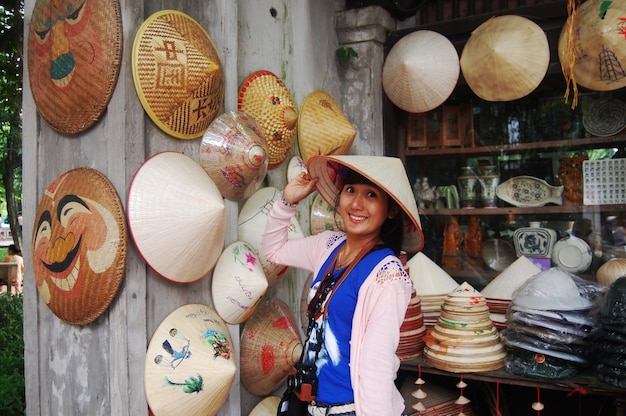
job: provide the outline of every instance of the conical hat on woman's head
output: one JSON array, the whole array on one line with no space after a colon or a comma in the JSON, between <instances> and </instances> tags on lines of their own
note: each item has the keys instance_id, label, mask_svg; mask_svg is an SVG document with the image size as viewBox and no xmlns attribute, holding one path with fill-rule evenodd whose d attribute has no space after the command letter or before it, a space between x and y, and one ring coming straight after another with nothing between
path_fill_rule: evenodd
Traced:
<instances>
[{"instance_id":1,"label":"conical hat on woman's head","mask_svg":"<svg viewBox=\"0 0 626 416\"><path fill-rule=\"evenodd\" d=\"M388 98L398 107L407 112L418 113L429 111L437 107L447 100L456 86L460 71L458 54L454 46L446 37L436 32L425 30L419 30L406 35L395 44L390 51L383 66L382 77L383 88Z\"/></svg>"},{"instance_id":2,"label":"conical hat on woman's head","mask_svg":"<svg viewBox=\"0 0 626 416\"><path fill-rule=\"evenodd\" d=\"M220 115L211 123L202 138L200 149L200 164L209 175L225 198L233 200L240 200L248 197L261 187L268 168L267 149L263 134L252 117L243 112L228 112Z\"/></svg>"},{"instance_id":3,"label":"conical hat on woman's head","mask_svg":"<svg viewBox=\"0 0 626 416\"><path fill-rule=\"evenodd\" d=\"M264 134L268 150L269 169L274 168L281 164L287 156L295 140L298 115L290 93L283 80L273 73L266 70L260 70L249 75L239 87L238 110L245 112L254 118Z\"/></svg>"},{"instance_id":4,"label":"conical hat on woman's head","mask_svg":"<svg viewBox=\"0 0 626 416\"><path fill-rule=\"evenodd\" d=\"M226 324L212 308L201 304L189 304L180 307L168 315L157 328L152 336L146 353L144 375L144 388L149 407L155 416L163 416L176 414L193 416L216 415L227 399L237 370L237 363L231 338Z\"/></svg>"},{"instance_id":5,"label":"conical hat on woman's head","mask_svg":"<svg viewBox=\"0 0 626 416\"><path fill-rule=\"evenodd\" d=\"M400 206L404 214L404 227L402 249L408 252L415 252L422 249L424 241L417 206L404 166L399 158L379 156L368 156L345 155L341 156L315 156L310 159L308 165L308 171L312 178L318 178L317 189L320 194L331 206L335 206L335 201L343 185L343 181L349 169L361 174L386 192Z\"/></svg>"},{"instance_id":6,"label":"conical hat on woman's head","mask_svg":"<svg viewBox=\"0 0 626 416\"><path fill-rule=\"evenodd\" d=\"M162 10L148 17L138 30L134 41L132 62L134 83L140 100L146 112L155 124L165 132L176 138L183 139L194 139L200 137L206 130L211 122L222 109L224 98L224 76L220 58L214 43L202 26L188 15L176 10Z\"/></svg>"},{"instance_id":7,"label":"conical hat on woman's head","mask_svg":"<svg viewBox=\"0 0 626 416\"><path fill-rule=\"evenodd\" d=\"M523 97L534 91L544 78L549 64L549 43L543 30L534 22L524 17L512 15L505 15L491 18L474 30L463 48L460 60L461 69L464 77L473 92L481 98L488 101L512 101Z\"/></svg>"},{"instance_id":8,"label":"conical hat on woman's head","mask_svg":"<svg viewBox=\"0 0 626 416\"><path fill-rule=\"evenodd\" d=\"M352 144L357 132L332 96L325 91L317 90L307 96L301 106L298 121L298 143L302 158L306 163L313 155L336 155L347 154Z\"/></svg>"},{"instance_id":9,"label":"conical hat on woman's head","mask_svg":"<svg viewBox=\"0 0 626 416\"><path fill-rule=\"evenodd\" d=\"M197 162L182 153L167 151L158 154L145 161L133 177L128 194L127 209L128 222L132 237L139 252L149 266L158 274L171 281L182 283L189 283L200 279L213 269L223 249L226 229L226 218L224 200L217 187L209 176Z\"/></svg>"}]
</instances>

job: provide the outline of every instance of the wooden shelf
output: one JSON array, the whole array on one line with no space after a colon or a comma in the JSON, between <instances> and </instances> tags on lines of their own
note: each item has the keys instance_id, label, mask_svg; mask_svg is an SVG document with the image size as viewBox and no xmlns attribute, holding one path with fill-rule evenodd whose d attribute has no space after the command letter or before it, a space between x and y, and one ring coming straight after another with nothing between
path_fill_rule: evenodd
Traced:
<instances>
[{"instance_id":1,"label":"wooden shelf","mask_svg":"<svg viewBox=\"0 0 626 416\"><path fill-rule=\"evenodd\" d=\"M556 205L552 205L540 207L513 207L491 208L475 208L455 209L439 208L441 209L423 208L419 210L420 214L429 215L445 215L443 216L455 215L460 216L483 215L536 214L566 214L570 213L601 212L626 211L626 204L615 204L611 205L595 205L591 206L583 205L566 205L560 206Z\"/></svg>"},{"instance_id":2,"label":"wooden shelf","mask_svg":"<svg viewBox=\"0 0 626 416\"><path fill-rule=\"evenodd\" d=\"M554 390L571 391L577 388L584 388L588 393L624 399L625 393L624 389L614 387L599 380L592 371L587 371L572 379L562 380L551 380L535 379L512 375L503 368L494 371L482 372L467 372L462 374L465 379L484 381L493 383L498 382L511 385L530 387L536 387ZM422 373L433 374L451 377L458 377L458 374L445 371L434 368L425 363L423 356L416 359L403 361L402 360L400 368L407 371L417 372L420 364Z\"/></svg>"},{"instance_id":3,"label":"wooden shelf","mask_svg":"<svg viewBox=\"0 0 626 416\"><path fill-rule=\"evenodd\" d=\"M410 148L406 149L406 156L437 157L468 155L472 156L508 154L525 152L531 150L554 151L564 149L572 150L590 148L596 148L603 145L626 145L626 134L618 134L618 135L603 137L596 137L562 140L526 143L485 146L446 148Z\"/></svg>"}]
</instances>

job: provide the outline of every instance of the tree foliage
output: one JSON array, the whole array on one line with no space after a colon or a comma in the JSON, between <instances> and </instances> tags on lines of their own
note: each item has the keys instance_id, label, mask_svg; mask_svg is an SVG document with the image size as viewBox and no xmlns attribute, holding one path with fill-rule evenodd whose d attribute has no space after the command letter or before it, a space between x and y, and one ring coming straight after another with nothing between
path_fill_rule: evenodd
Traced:
<instances>
[{"instance_id":1,"label":"tree foliage","mask_svg":"<svg viewBox=\"0 0 626 416\"><path fill-rule=\"evenodd\" d=\"M22 159L22 103L23 59L23 36L24 6L22 0L0 0L0 8L3 12L0 19L0 80L0 173L8 216L15 244L22 248L22 236L20 226L18 222L18 215L21 211Z\"/></svg>"}]
</instances>

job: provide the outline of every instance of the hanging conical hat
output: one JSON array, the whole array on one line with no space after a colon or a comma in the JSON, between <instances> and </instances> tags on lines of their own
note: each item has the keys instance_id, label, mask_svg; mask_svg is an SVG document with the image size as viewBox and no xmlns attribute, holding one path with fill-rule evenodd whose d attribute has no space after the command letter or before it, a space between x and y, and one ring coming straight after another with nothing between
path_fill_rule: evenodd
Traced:
<instances>
[{"instance_id":1,"label":"hanging conical hat","mask_svg":"<svg viewBox=\"0 0 626 416\"><path fill-rule=\"evenodd\" d=\"M444 270L424 254L420 252L411 258L407 263L407 267L415 289L419 296L447 294L454 290L459 284Z\"/></svg>"},{"instance_id":2,"label":"hanging conical hat","mask_svg":"<svg viewBox=\"0 0 626 416\"><path fill-rule=\"evenodd\" d=\"M294 179L302 173L307 171L306 165L302 159L297 156L293 156L290 160L288 164L287 171L287 183L291 182Z\"/></svg>"},{"instance_id":3,"label":"hanging conical hat","mask_svg":"<svg viewBox=\"0 0 626 416\"><path fill-rule=\"evenodd\" d=\"M287 270L286 266L276 264L268 260L262 253L262 238L267 222L267 216L272 205L279 197L280 192L277 188L271 187L265 187L260 189L249 198L245 202L240 211L238 219L238 240L247 242L255 249L261 262L266 277L270 287L279 282ZM304 237L300 224L294 216L291 220L291 225L288 229L288 238L292 239Z\"/></svg>"},{"instance_id":4,"label":"hanging conical hat","mask_svg":"<svg viewBox=\"0 0 626 416\"><path fill-rule=\"evenodd\" d=\"M318 90L307 95L300 108L298 120L298 141L300 153L306 163L312 155L336 155L347 154L353 142L357 132L333 97L325 91Z\"/></svg>"},{"instance_id":5,"label":"hanging conical hat","mask_svg":"<svg viewBox=\"0 0 626 416\"><path fill-rule=\"evenodd\" d=\"M519 99L534 91L544 78L549 64L549 43L543 30L534 22L524 17L513 15L504 15L491 18L474 30L463 48L460 60L461 69L464 77L473 92L481 98L488 101L509 101Z\"/></svg>"},{"instance_id":6,"label":"hanging conical hat","mask_svg":"<svg viewBox=\"0 0 626 416\"><path fill-rule=\"evenodd\" d=\"M521 256L505 269L488 284L483 289L481 293L485 298L502 299L511 300L514 291L525 283L531 277L541 272L541 269L537 266L525 256Z\"/></svg>"},{"instance_id":7,"label":"hanging conical hat","mask_svg":"<svg viewBox=\"0 0 626 416\"><path fill-rule=\"evenodd\" d=\"M252 73L244 81L239 89L238 110L246 112L256 120L264 134L268 149L269 168L274 168L284 161L294 142L297 129L297 122L298 114L288 89L282 80L272 72L265 70L261 70Z\"/></svg>"},{"instance_id":8,"label":"hanging conical hat","mask_svg":"<svg viewBox=\"0 0 626 416\"><path fill-rule=\"evenodd\" d=\"M311 234L313 235L326 230L332 230L336 231L342 228L342 219L338 214L336 217L334 208L324 200L324 199L319 193L315 197L310 210L310 222Z\"/></svg>"},{"instance_id":9,"label":"hanging conical hat","mask_svg":"<svg viewBox=\"0 0 626 416\"><path fill-rule=\"evenodd\" d=\"M227 399L236 371L236 361L233 346L227 326L212 308L199 304L188 304L175 310L162 321L152 336L146 354L144 376L144 385L146 397L151 410L155 416L167 416L177 414L189 416L199 415L216 415Z\"/></svg>"},{"instance_id":10,"label":"hanging conical hat","mask_svg":"<svg viewBox=\"0 0 626 416\"><path fill-rule=\"evenodd\" d=\"M32 12L28 35L28 69L30 85L38 113L54 129L63 134L76 134L89 128L97 121L106 109L115 88L122 58L123 34L121 13L119 1L93 0L74 4L80 9L70 9L72 3L37 0Z\"/></svg>"},{"instance_id":11,"label":"hanging conical hat","mask_svg":"<svg viewBox=\"0 0 626 416\"><path fill-rule=\"evenodd\" d=\"M570 52L575 54L574 74L576 83L586 88L597 91L608 91L620 89L626 86L626 41L625 32L626 2L622 1L587 0L577 8L578 24L574 29L575 37L575 46L574 51L569 50L567 30L572 18L568 19L561 32L558 44L558 53L562 68L569 68Z\"/></svg>"},{"instance_id":12,"label":"hanging conical hat","mask_svg":"<svg viewBox=\"0 0 626 416\"><path fill-rule=\"evenodd\" d=\"M277 396L268 396L258 403L247 416L276 416L278 407L280 402L281 398Z\"/></svg>"},{"instance_id":13,"label":"hanging conical hat","mask_svg":"<svg viewBox=\"0 0 626 416\"><path fill-rule=\"evenodd\" d=\"M236 241L225 248L216 265L213 274L211 291L214 305L220 316L229 324L239 324L248 318L268 288L268 283L255 250L247 242Z\"/></svg>"},{"instance_id":14,"label":"hanging conical hat","mask_svg":"<svg viewBox=\"0 0 626 416\"><path fill-rule=\"evenodd\" d=\"M219 55L213 42L202 26L188 15L176 10L161 10L148 17L138 30L134 41L132 61L134 83L140 100L146 112L155 124L165 132L179 139L192 139L200 137L221 110L224 99L224 76Z\"/></svg>"},{"instance_id":15,"label":"hanging conical hat","mask_svg":"<svg viewBox=\"0 0 626 416\"><path fill-rule=\"evenodd\" d=\"M292 312L284 302L274 299L264 299L245 323L241 335L240 352L241 382L250 393L260 396L264 396L272 392L283 382L290 372L292 366L300 357L302 350L302 345L300 335L295 323L295 318Z\"/></svg>"},{"instance_id":16,"label":"hanging conical hat","mask_svg":"<svg viewBox=\"0 0 626 416\"><path fill-rule=\"evenodd\" d=\"M224 201L217 187L199 164L189 157L181 153L168 151L157 154L143 163L134 176L128 193L127 212L129 227L136 246L143 258L154 271L165 278L176 282L187 283L199 280L213 269L224 246L226 223Z\"/></svg>"},{"instance_id":17,"label":"hanging conical hat","mask_svg":"<svg viewBox=\"0 0 626 416\"><path fill-rule=\"evenodd\" d=\"M387 97L398 107L408 112L419 113L429 111L437 107L447 100L456 86L460 71L458 54L453 44L444 36L436 32L425 30L420 30L411 33L400 39L391 49L384 63L382 74L382 84Z\"/></svg>"},{"instance_id":18,"label":"hanging conical hat","mask_svg":"<svg viewBox=\"0 0 626 416\"><path fill-rule=\"evenodd\" d=\"M222 114L213 120L202 138L200 149L200 165L204 168L225 198L233 200L245 199L254 193L262 184L268 168L267 149L263 135L253 118L242 112L230 112Z\"/></svg>"},{"instance_id":19,"label":"hanging conical hat","mask_svg":"<svg viewBox=\"0 0 626 416\"><path fill-rule=\"evenodd\" d=\"M400 158L379 156L337 155L329 156L313 156L308 163L308 171L312 178L319 178L316 186L318 191L328 204L334 206L335 200L343 185L343 181L349 168L370 180L394 199L404 213L404 226L402 244L402 250L413 253L419 251L423 246L424 241L416 201L403 164Z\"/></svg>"},{"instance_id":20,"label":"hanging conical hat","mask_svg":"<svg viewBox=\"0 0 626 416\"><path fill-rule=\"evenodd\" d=\"M48 307L61 319L69 323L81 325L91 323L107 309L118 291L125 273L127 246L127 230L122 203L113 185L102 173L90 168L77 168L64 173L48 186L41 198L35 217L32 242L32 266L39 294Z\"/></svg>"}]
</instances>

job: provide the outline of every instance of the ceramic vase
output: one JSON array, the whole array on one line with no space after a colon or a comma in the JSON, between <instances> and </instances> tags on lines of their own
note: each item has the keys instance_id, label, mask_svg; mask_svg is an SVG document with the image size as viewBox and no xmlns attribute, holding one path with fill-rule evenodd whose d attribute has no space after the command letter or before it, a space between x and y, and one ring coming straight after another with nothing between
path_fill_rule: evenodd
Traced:
<instances>
[{"instance_id":1,"label":"ceramic vase","mask_svg":"<svg viewBox=\"0 0 626 416\"><path fill-rule=\"evenodd\" d=\"M462 174L457 178L460 191L461 208L475 208L479 187L479 177L470 166L460 168L462 169Z\"/></svg>"},{"instance_id":2,"label":"ceramic vase","mask_svg":"<svg viewBox=\"0 0 626 416\"><path fill-rule=\"evenodd\" d=\"M484 208L494 208L497 206L497 202L496 191L500 181L500 178L496 171L495 166L484 166L482 175L480 176L481 192L481 198Z\"/></svg>"}]
</instances>

